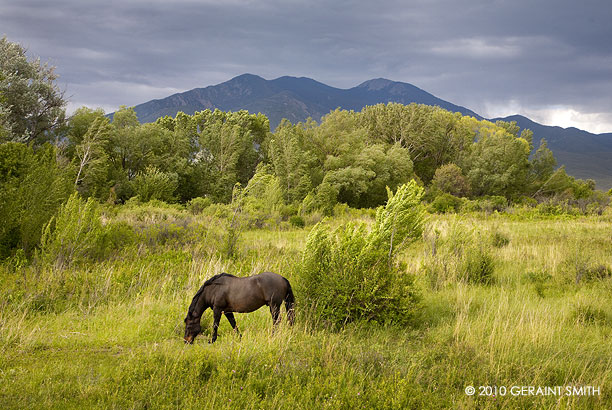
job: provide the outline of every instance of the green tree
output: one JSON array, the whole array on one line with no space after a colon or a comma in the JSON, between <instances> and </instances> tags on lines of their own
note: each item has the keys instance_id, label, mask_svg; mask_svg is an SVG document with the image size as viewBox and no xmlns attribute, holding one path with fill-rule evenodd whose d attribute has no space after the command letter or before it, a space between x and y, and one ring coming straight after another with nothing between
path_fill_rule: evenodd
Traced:
<instances>
[{"instance_id":1,"label":"green tree","mask_svg":"<svg viewBox=\"0 0 612 410\"><path fill-rule=\"evenodd\" d=\"M142 172L138 173L132 182L134 192L142 202L147 202L151 200L159 200L167 202L174 202L174 193L178 186L178 175L173 172L162 172L153 166L149 166Z\"/></svg>"},{"instance_id":2,"label":"green tree","mask_svg":"<svg viewBox=\"0 0 612 410\"><path fill-rule=\"evenodd\" d=\"M442 192L450 194L454 196L464 197L470 194L470 187L468 182L464 176L462 170L456 164L450 163L437 168L432 183L432 187Z\"/></svg>"},{"instance_id":3,"label":"green tree","mask_svg":"<svg viewBox=\"0 0 612 410\"><path fill-rule=\"evenodd\" d=\"M67 124L64 130L67 140L67 144L65 154L71 159L73 159L75 151L75 147L82 142L83 139L89 128L94 122L97 119L105 118L104 111L100 108L94 110L87 107L79 107L68 120Z\"/></svg>"},{"instance_id":4,"label":"green tree","mask_svg":"<svg viewBox=\"0 0 612 410\"><path fill-rule=\"evenodd\" d=\"M110 162L107 153L108 147L112 133L112 128L107 118L98 116L93 121L74 149L74 161L76 169L75 186L86 196L93 196L100 199L104 199L108 198L110 186L108 186L108 181Z\"/></svg>"},{"instance_id":5,"label":"green tree","mask_svg":"<svg viewBox=\"0 0 612 410\"><path fill-rule=\"evenodd\" d=\"M548 149L546 140L542 139L539 147L534 154L530 161L530 176L536 192L540 190L549 180L553 174L557 163L551 150Z\"/></svg>"},{"instance_id":6,"label":"green tree","mask_svg":"<svg viewBox=\"0 0 612 410\"><path fill-rule=\"evenodd\" d=\"M28 255L39 245L42 229L63 202L67 199L74 189L74 174L71 168L57 162L57 149L47 143L35 151L31 146L22 143L8 142L0 145L0 257L7 257L14 248L22 248Z\"/></svg>"},{"instance_id":7,"label":"green tree","mask_svg":"<svg viewBox=\"0 0 612 410\"><path fill-rule=\"evenodd\" d=\"M477 128L477 141L472 145L470 154L467 160L467 176L474 194L479 196L484 195L499 195L511 198L524 193L527 186L527 181L529 166L528 160L530 149L528 141L510 134L505 128L493 124L487 121L479 121Z\"/></svg>"},{"instance_id":8,"label":"green tree","mask_svg":"<svg viewBox=\"0 0 612 410\"><path fill-rule=\"evenodd\" d=\"M414 164L414 172L424 183L429 183L433 177L436 169L448 162L462 163L463 154L472 143L475 135L470 121L459 113L451 113L438 107L416 104L405 105L393 103L365 107L359 115L361 124L365 126L369 140L391 144L399 143L403 147L407 149Z\"/></svg>"},{"instance_id":9,"label":"green tree","mask_svg":"<svg viewBox=\"0 0 612 410\"><path fill-rule=\"evenodd\" d=\"M21 45L8 41L6 37L1 37L0 42L0 106L3 118L1 122L4 129L5 139L21 142L28 142L33 141L41 143L49 139L49 133L65 123L65 102L63 93L55 83L57 76L54 71L54 67L41 63L39 59L29 60L26 55L26 51Z\"/></svg>"},{"instance_id":10,"label":"green tree","mask_svg":"<svg viewBox=\"0 0 612 410\"><path fill-rule=\"evenodd\" d=\"M218 201L228 202L231 198L232 191L236 182L246 185L255 172L256 166L261 160L263 155L260 149L266 138L269 131L269 123L266 117L260 114L256 115L249 114L246 110L233 113L226 113L218 110L212 111L206 110L194 114L193 118L198 132L198 149L195 155L193 162L197 169L196 174L200 176L201 183L200 190L201 194L208 194Z\"/></svg>"},{"instance_id":11,"label":"green tree","mask_svg":"<svg viewBox=\"0 0 612 410\"><path fill-rule=\"evenodd\" d=\"M103 252L103 237L104 229L101 222L99 205L91 197L86 201L80 198L78 194L74 193L58 208L57 212L44 227L41 240L41 255L43 260L54 265L59 268L67 266L79 261L102 256Z\"/></svg>"},{"instance_id":12,"label":"green tree","mask_svg":"<svg viewBox=\"0 0 612 410\"><path fill-rule=\"evenodd\" d=\"M313 180L320 182L321 178L321 173L316 156L306 148L305 135L305 129L300 125L295 126L285 120L278 127L268 142L268 155L273 166L275 175L279 178L285 199L289 202L302 201L314 185Z\"/></svg>"}]
</instances>

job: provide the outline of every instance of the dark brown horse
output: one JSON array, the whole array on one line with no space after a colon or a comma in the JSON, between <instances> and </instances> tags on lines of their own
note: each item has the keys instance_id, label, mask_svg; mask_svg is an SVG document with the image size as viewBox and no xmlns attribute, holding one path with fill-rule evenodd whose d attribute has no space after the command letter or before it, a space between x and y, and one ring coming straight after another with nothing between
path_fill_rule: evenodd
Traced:
<instances>
[{"instance_id":1,"label":"dark brown horse","mask_svg":"<svg viewBox=\"0 0 612 410\"><path fill-rule=\"evenodd\" d=\"M222 313L226 316L233 329L240 334L236 324L233 312L244 313L255 311L264 305L269 305L274 325L280 322L280 308L283 301L285 302L288 322L293 325L294 317L294 296L289 281L280 275L270 272L265 272L251 277L238 277L225 273L218 274L207 280L194 296L185 319L186 324L184 338L185 342L191 344L201 331L200 319L206 308L212 308L214 321L211 344L217 339L217 331Z\"/></svg>"}]
</instances>

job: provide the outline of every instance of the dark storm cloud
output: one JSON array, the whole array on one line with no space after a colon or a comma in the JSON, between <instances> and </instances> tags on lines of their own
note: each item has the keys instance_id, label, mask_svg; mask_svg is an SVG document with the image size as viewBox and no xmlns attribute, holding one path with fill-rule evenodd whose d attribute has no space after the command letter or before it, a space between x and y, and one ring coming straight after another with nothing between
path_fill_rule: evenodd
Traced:
<instances>
[{"instance_id":1,"label":"dark storm cloud","mask_svg":"<svg viewBox=\"0 0 612 410\"><path fill-rule=\"evenodd\" d=\"M85 104L113 110L120 104L132 105L176 92L218 83L245 72L272 78L283 75L307 76L334 86L348 88L375 76L412 83L452 102L467 106L484 115L510 114L515 110L545 122L571 116L585 128L612 131L612 27L612 8L605 1L412 1L363 2L283 1L144 1L98 2L72 0L11 2L0 0L0 32L28 47L31 53L55 64L74 106Z\"/></svg>"}]
</instances>

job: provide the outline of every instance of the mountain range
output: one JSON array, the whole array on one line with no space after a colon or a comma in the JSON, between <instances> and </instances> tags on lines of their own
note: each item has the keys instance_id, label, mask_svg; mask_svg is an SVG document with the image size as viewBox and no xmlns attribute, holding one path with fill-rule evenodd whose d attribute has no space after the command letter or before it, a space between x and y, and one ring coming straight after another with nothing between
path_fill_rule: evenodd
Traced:
<instances>
[{"instance_id":1,"label":"mountain range","mask_svg":"<svg viewBox=\"0 0 612 410\"><path fill-rule=\"evenodd\" d=\"M359 111L366 106L380 103L395 102L404 104L415 103L435 105L450 111L483 119L480 115L466 108L441 99L409 83L397 82L381 78L370 80L350 89L335 88L305 77L298 78L286 76L271 80L250 74L244 74L223 83L203 88L197 88L161 99L153 100L134 106L140 122L152 122L164 115L175 116L177 112L182 111L190 115L197 111L217 108L224 111L236 111L244 109L252 113L261 112L269 118L272 131L284 117L294 123L304 121L309 117L318 121L322 116L337 108ZM543 125L519 115L490 119L492 120L514 121L522 128L531 129L534 133L534 145L538 147L540 139L545 138L560 165L564 165L569 174L581 179L590 178L595 180L598 188L607 190L612 188L612 133L594 134L575 128L565 128Z\"/></svg>"}]
</instances>

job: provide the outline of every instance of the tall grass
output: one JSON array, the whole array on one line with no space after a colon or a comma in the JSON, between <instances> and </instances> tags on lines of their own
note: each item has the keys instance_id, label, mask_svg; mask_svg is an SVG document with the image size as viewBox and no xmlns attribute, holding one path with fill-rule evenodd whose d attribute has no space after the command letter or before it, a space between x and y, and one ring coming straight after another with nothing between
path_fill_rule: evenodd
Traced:
<instances>
[{"instance_id":1,"label":"tall grass","mask_svg":"<svg viewBox=\"0 0 612 410\"><path fill-rule=\"evenodd\" d=\"M521 221L511 216L470 214L460 217L445 215L432 217L422 239L397 256L415 275L422 298L422 311L413 327L356 322L332 331L299 312L301 295L296 292L298 319L294 327L283 324L273 333L270 313L265 309L236 317L244 337L237 337L223 318L217 343L209 346L206 335L187 347L182 341L183 319L191 298L205 279L222 271L244 276L268 270L283 274L294 284L301 276L299 265L310 226L243 230L234 259L219 258L224 217L153 205L135 206L102 210L103 225L122 223L136 235L124 246L116 247L102 260L93 259L59 268L45 262L8 261L0 266L0 401L2 408L374 408L610 408L612 401L612 280L608 274L612 244L612 219L607 216ZM470 386L600 386L600 396L467 396L464 389ZM464 276L465 253L481 249L494 262L488 281L472 280ZM205 334L212 329L212 317L209 312L202 320ZM177 232L164 233L163 223L183 227ZM374 224L370 214L358 214L367 225ZM347 219L341 216L327 222L341 226Z\"/></svg>"}]
</instances>

